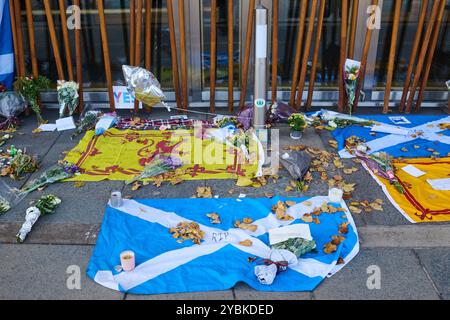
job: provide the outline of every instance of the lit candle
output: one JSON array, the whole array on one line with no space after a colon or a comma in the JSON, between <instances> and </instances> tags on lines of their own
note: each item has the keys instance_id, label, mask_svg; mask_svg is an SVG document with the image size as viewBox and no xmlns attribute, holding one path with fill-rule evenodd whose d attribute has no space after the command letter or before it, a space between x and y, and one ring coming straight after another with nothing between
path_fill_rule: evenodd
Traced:
<instances>
[{"instance_id":1,"label":"lit candle","mask_svg":"<svg viewBox=\"0 0 450 320\"><path fill-rule=\"evenodd\" d=\"M133 251L125 251L120 254L121 265L123 270L123 271L127 272L135 269L135 255Z\"/></svg>"},{"instance_id":2,"label":"lit candle","mask_svg":"<svg viewBox=\"0 0 450 320\"><path fill-rule=\"evenodd\" d=\"M333 188L329 190L329 199L331 203L341 204L343 197L343 190L337 188Z\"/></svg>"}]
</instances>

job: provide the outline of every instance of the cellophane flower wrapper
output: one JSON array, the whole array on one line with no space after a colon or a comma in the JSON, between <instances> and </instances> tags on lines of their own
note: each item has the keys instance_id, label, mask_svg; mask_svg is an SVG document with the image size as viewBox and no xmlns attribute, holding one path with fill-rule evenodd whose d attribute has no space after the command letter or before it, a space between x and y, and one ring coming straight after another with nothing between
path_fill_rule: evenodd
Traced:
<instances>
[{"instance_id":1,"label":"cellophane flower wrapper","mask_svg":"<svg viewBox=\"0 0 450 320\"><path fill-rule=\"evenodd\" d=\"M344 76L344 80L348 101L347 103L350 114L353 112L356 95L357 86L360 72L361 63L355 60L347 59L345 65Z\"/></svg>"},{"instance_id":2,"label":"cellophane flower wrapper","mask_svg":"<svg viewBox=\"0 0 450 320\"><path fill-rule=\"evenodd\" d=\"M128 91L133 97L139 101L143 102L146 106L151 107L155 106L156 104L161 103L165 100L165 96L162 90L159 82L155 76L149 71L143 68L124 65L122 68Z\"/></svg>"},{"instance_id":3,"label":"cellophane flower wrapper","mask_svg":"<svg viewBox=\"0 0 450 320\"><path fill-rule=\"evenodd\" d=\"M181 159L174 157L159 156L146 166L141 174L133 179L126 182L126 184L130 184L141 180L150 178L175 170L183 165Z\"/></svg>"},{"instance_id":4,"label":"cellophane flower wrapper","mask_svg":"<svg viewBox=\"0 0 450 320\"><path fill-rule=\"evenodd\" d=\"M4 214L5 213L18 204L22 200L24 196L19 194L16 190L10 187L7 183L2 180L0 180L0 215Z\"/></svg>"},{"instance_id":5,"label":"cellophane flower wrapper","mask_svg":"<svg viewBox=\"0 0 450 320\"><path fill-rule=\"evenodd\" d=\"M78 91L80 86L76 82L72 81L67 81L59 80L57 84L57 93L58 101L60 105L59 114L60 118L64 117L67 110L69 116L72 116L76 109L78 104L79 96Z\"/></svg>"},{"instance_id":6,"label":"cellophane flower wrapper","mask_svg":"<svg viewBox=\"0 0 450 320\"><path fill-rule=\"evenodd\" d=\"M14 129L20 124L18 117L20 114L26 110L26 103L24 99L21 95L14 92L2 92L0 95L0 130L9 130Z\"/></svg>"}]
</instances>

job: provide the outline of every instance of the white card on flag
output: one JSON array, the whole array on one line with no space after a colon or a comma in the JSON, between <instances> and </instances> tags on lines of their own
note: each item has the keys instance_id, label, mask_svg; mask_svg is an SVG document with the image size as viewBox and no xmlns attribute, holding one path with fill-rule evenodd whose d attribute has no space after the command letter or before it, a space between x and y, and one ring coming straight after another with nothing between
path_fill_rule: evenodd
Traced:
<instances>
[{"instance_id":1,"label":"white card on flag","mask_svg":"<svg viewBox=\"0 0 450 320\"><path fill-rule=\"evenodd\" d=\"M40 125L38 129L42 131L43 132L52 132L56 130L57 128L56 124L43 124L41 125Z\"/></svg>"},{"instance_id":2,"label":"white card on flag","mask_svg":"<svg viewBox=\"0 0 450 320\"><path fill-rule=\"evenodd\" d=\"M433 179L435 180L428 179L427 182L431 185L434 190L441 191L450 191L450 178L447 178L443 179Z\"/></svg>"},{"instance_id":3,"label":"white card on flag","mask_svg":"<svg viewBox=\"0 0 450 320\"><path fill-rule=\"evenodd\" d=\"M397 125L406 124L411 124L411 123L406 117L402 116L391 116L393 117L389 117L389 118L393 123Z\"/></svg>"},{"instance_id":4,"label":"white card on flag","mask_svg":"<svg viewBox=\"0 0 450 320\"><path fill-rule=\"evenodd\" d=\"M74 122L73 117L67 117L65 118L64 118L56 120L56 127L58 131L63 131L67 130L76 129L76 126Z\"/></svg>"},{"instance_id":5,"label":"white card on flag","mask_svg":"<svg viewBox=\"0 0 450 320\"><path fill-rule=\"evenodd\" d=\"M294 238L302 238L309 241L313 240L310 229L309 225L303 224L298 224L274 229L269 230L269 239L270 245L274 245L288 240Z\"/></svg>"},{"instance_id":6,"label":"white card on flag","mask_svg":"<svg viewBox=\"0 0 450 320\"><path fill-rule=\"evenodd\" d=\"M404 167L401 169L410 175L417 178L422 176L426 174L426 172L424 172L412 165L409 165Z\"/></svg>"}]
</instances>

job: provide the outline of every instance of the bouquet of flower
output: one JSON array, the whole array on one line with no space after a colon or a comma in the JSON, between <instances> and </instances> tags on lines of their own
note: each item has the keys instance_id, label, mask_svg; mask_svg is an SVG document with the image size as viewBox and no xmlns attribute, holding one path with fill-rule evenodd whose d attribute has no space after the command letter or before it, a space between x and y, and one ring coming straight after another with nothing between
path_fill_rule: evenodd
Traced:
<instances>
[{"instance_id":1,"label":"bouquet of flower","mask_svg":"<svg viewBox=\"0 0 450 320\"><path fill-rule=\"evenodd\" d=\"M272 246L272 249L281 250L287 250L295 254L296 257L301 257L301 256L313 251L316 249L316 242L313 240L310 241L302 238L292 238L280 243L278 243Z\"/></svg>"},{"instance_id":2,"label":"bouquet of flower","mask_svg":"<svg viewBox=\"0 0 450 320\"><path fill-rule=\"evenodd\" d=\"M63 118L65 116L67 109L69 112L69 116L72 116L78 104L78 100L79 96L78 94L79 86L76 82L72 81L67 81L59 80L57 86L57 93L58 101L60 105L59 114L60 118Z\"/></svg>"},{"instance_id":3,"label":"bouquet of flower","mask_svg":"<svg viewBox=\"0 0 450 320\"><path fill-rule=\"evenodd\" d=\"M16 237L18 243L23 243L26 237L31 230L33 226L37 221L40 217L48 214L52 214L61 203L61 199L53 195L47 195L49 196L44 196L40 198L37 202L35 206L31 207L26 210L26 214L25 221Z\"/></svg>"},{"instance_id":4,"label":"bouquet of flower","mask_svg":"<svg viewBox=\"0 0 450 320\"><path fill-rule=\"evenodd\" d=\"M85 131L91 130L94 129L97 121L103 114L101 111L87 111L83 117L81 119L74 133L72 134L71 139L72 139L79 135Z\"/></svg>"},{"instance_id":5,"label":"bouquet of flower","mask_svg":"<svg viewBox=\"0 0 450 320\"><path fill-rule=\"evenodd\" d=\"M319 114L321 119L326 122L327 122L330 127L334 129L339 128L343 128L352 125L368 126L372 126L378 122L362 118L327 110L321 110Z\"/></svg>"},{"instance_id":6,"label":"bouquet of flower","mask_svg":"<svg viewBox=\"0 0 450 320\"><path fill-rule=\"evenodd\" d=\"M303 132L306 129L307 125L306 119L304 115L299 113L293 113L288 119L288 123L290 127L291 127L293 131Z\"/></svg>"},{"instance_id":7,"label":"bouquet of flower","mask_svg":"<svg viewBox=\"0 0 450 320\"><path fill-rule=\"evenodd\" d=\"M141 174L130 180L125 183L128 185L134 183L141 180L157 176L176 169L183 165L181 159L174 157L158 156L153 159L151 163L146 166Z\"/></svg>"},{"instance_id":8,"label":"bouquet of flower","mask_svg":"<svg viewBox=\"0 0 450 320\"><path fill-rule=\"evenodd\" d=\"M21 121L16 117L26 109L26 104L23 98L20 94L13 92L0 92L0 129L2 131L15 131Z\"/></svg>"},{"instance_id":9,"label":"bouquet of flower","mask_svg":"<svg viewBox=\"0 0 450 320\"><path fill-rule=\"evenodd\" d=\"M360 73L360 69L361 63L348 59L345 64L344 78L345 86L347 94L348 102L348 106L350 115L352 114L355 100L358 80Z\"/></svg>"},{"instance_id":10,"label":"bouquet of flower","mask_svg":"<svg viewBox=\"0 0 450 320\"><path fill-rule=\"evenodd\" d=\"M1 169L0 176L5 176L9 175L12 179L16 180L20 178L23 174L32 173L36 172L38 170L39 166L37 158L29 155L19 150L15 156L12 159L9 166Z\"/></svg>"},{"instance_id":11,"label":"bouquet of flower","mask_svg":"<svg viewBox=\"0 0 450 320\"><path fill-rule=\"evenodd\" d=\"M39 76L35 78L32 76L23 76L18 78L14 84L14 90L22 95L28 103L33 111L37 114L38 124L46 123L42 117L39 103L40 95L41 91L45 90L49 88L51 83L49 79L43 76Z\"/></svg>"},{"instance_id":12,"label":"bouquet of flower","mask_svg":"<svg viewBox=\"0 0 450 320\"><path fill-rule=\"evenodd\" d=\"M38 189L42 188L46 186L72 177L79 172L79 168L77 166L64 161L60 162L43 173L42 173L40 177L30 182L20 191L19 195L26 195Z\"/></svg>"},{"instance_id":13,"label":"bouquet of flower","mask_svg":"<svg viewBox=\"0 0 450 320\"><path fill-rule=\"evenodd\" d=\"M8 201L0 196L0 215L5 213L10 210L11 206L9 202L10 201Z\"/></svg>"}]
</instances>

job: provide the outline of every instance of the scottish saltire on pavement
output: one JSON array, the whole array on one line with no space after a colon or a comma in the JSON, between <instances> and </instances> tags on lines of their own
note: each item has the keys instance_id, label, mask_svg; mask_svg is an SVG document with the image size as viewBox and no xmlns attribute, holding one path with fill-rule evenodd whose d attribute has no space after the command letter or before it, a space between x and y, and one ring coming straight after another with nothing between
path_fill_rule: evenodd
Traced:
<instances>
[{"instance_id":1,"label":"scottish saltire on pavement","mask_svg":"<svg viewBox=\"0 0 450 320\"><path fill-rule=\"evenodd\" d=\"M443 158L428 158L406 159L399 161L394 161L395 175L405 190L404 194L399 193L395 187L386 180L374 174L366 167L369 172L382 188L388 198L391 202L403 215L407 220L413 223L434 222L450 222L450 157ZM408 166L412 166L424 173L419 177L414 177L402 169ZM447 188L437 188L432 186L433 181L446 181Z\"/></svg>"},{"instance_id":2,"label":"scottish saltire on pavement","mask_svg":"<svg viewBox=\"0 0 450 320\"><path fill-rule=\"evenodd\" d=\"M140 174L146 166L156 157L161 155L182 154L182 159L189 163L179 169L183 173L176 177L185 180L221 179L236 179L240 177L254 177L262 165L263 161L260 157L252 162L245 161L241 153L234 148L221 143L194 137L194 130L169 130L165 131L155 130L119 130L114 128L107 131L104 135L96 136L94 131L88 131L84 137L76 147L67 154L64 160L77 165L81 169L81 173L69 181L95 181L110 180L127 181ZM211 161L206 157L211 154L214 156L219 155L217 161Z\"/></svg>"},{"instance_id":3,"label":"scottish saltire on pavement","mask_svg":"<svg viewBox=\"0 0 450 320\"><path fill-rule=\"evenodd\" d=\"M349 158L354 157L345 150L345 140L352 136L356 136L366 141L371 153L382 151L386 152L396 158L414 158L436 156L447 156L450 152L450 133L449 126L439 126L443 124L450 125L450 116L404 115L400 116L386 115L371 115L369 116L358 116L364 118L393 126L397 126L406 129L408 133L405 135L382 133L377 133L371 136L371 128L354 125L348 127L335 130L332 134L338 143L339 153L342 158ZM411 123L403 124L397 124L392 119L397 117L402 117Z\"/></svg>"},{"instance_id":4,"label":"scottish saltire on pavement","mask_svg":"<svg viewBox=\"0 0 450 320\"><path fill-rule=\"evenodd\" d=\"M0 83L4 84L8 89L11 89L14 79L14 52L12 36L11 21L9 5L9 0L0 0Z\"/></svg>"},{"instance_id":5,"label":"scottish saltire on pavement","mask_svg":"<svg viewBox=\"0 0 450 320\"><path fill-rule=\"evenodd\" d=\"M297 265L291 265L287 271L279 274L271 286L261 285L254 274L254 268L259 262L250 262L249 258L269 258L270 252L268 230L292 224L305 223L299 219L327 201L329 197L320 197L293 199L275 197L271 199L171 199L125 200L123 205L118 209L107 207L100 233L87 270L88 276L101 285L114 290L135 294L154 294L226 290L233 287L240 282L244 282L256 290L280 292L299 291L310 291L317 287L325 278L331 276L340 270L355 257L359 251L358 233L354 222L343 201L341 205L346 211L333 214L321 214L320 224L310 223L311 235L317 243L317 252L302 256ZM169 228L176 227L178 223L195 221L206 234L202 245L196 245L189 241L181 244L169 233ZM295 221L286 222L278 221L270 209L280 200L292 200L298 204L289 208L288 214L295 218ZM339 235L339 225L349 222L349 226L345 241L340 245L335 253L327 254L323 250L324 245L332 240L332 235ZM116 266L120 265L120 253L127 250L135 251L137 269L130 272L118 272ZM258 226L256 233L234 228L234 222L250 216L254 220L253 224ZM221 224L212 224L206 214L214 212L220 214ZM253 245L249 247L238 244L246 240L251 240Z\"/></svg>"}]
</instances>

